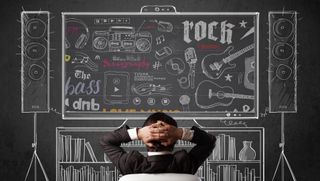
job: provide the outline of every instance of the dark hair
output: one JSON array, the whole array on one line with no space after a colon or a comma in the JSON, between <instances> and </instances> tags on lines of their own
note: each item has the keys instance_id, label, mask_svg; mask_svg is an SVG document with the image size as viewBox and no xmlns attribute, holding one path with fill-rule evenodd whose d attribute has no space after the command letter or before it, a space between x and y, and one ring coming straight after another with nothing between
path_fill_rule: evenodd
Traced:
<instances>
[{"instance_id":1,"label":"dark hair","mask_svg":"<svg viewBox=\"0 0 320 181\"><path fill-rule=\"evenodd\" d=\"M177 122L170 116L162 112L158 112L151 114L145 121L143 125L143 127L148 126L152 124L158 122L156 121L160 120L164 122L173 126L177 127Z\"/></svg>"},{"instance_id":2,"label":"dark hair","mask_svg":"<svg viewBox=\"0 0 320 181\"><path fill-rule=\"evenodd\" d=\"M177 127L177 122L170 116L162 112L158 112L151 114L145 121L142 127L148 126L155 123L159 120L164 122L170 125ZM172 151L174 148L174 144L167 146L162 145L160 141L154 141L152 142L155 147L154 149L152 148L147 147L148 151Z\"/></svg>"}]
</instances>

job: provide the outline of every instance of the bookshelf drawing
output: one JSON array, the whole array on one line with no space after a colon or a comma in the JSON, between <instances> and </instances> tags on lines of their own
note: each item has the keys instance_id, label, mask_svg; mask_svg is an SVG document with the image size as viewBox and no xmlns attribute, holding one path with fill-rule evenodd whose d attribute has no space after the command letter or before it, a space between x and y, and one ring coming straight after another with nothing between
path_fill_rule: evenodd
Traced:
<instances>
[{"instance_id":1,"label":"bookshelf drawing","mask_svg":"<svg viewBox=\"0 0 320 181\"><path fill-rule=\"evenodd\" d=\"M104 132L115 130L111 128L84 128L80 127L74 128L68 128L58 127L56 130L56 181L117 181L119 175L118 171L108 159L104 154L99 144L99 139Z\"/></svg>"},{"instance_id":2,"label":"bookshelf drawing","mask_svg":"<svg viewBox=\"0 0 320 181\"><path fill-rule=\"evenodd\" d=\"M206 131L216 136L217 138L216 146L212 153L204 163L199 168L196 174L203 181L264 181L264 128L229 128L214 127L210 128L205 128ZM101 136L106 132L114 130L118 128L102 127L58 127L56 130L56 181L117 181L121 176L120 172L115 167L104 153L99 143ZM146 156L147 152L144 144L139 139L131 142L120 145L127 150L136 149ZM254 159L250 159L250 155L244 159L240 159L240 153L243 149L246 141L251 141L251 147L255 152ZM178 140L174 150L184 149L189 150L195 145L187 141Z\"/></svg>"},{"instance_id":3,"label":"bookshelf drawing","mask_svg":"<svg viewBox=\"0 0 320 181\"><path fill-rule=\"evenodd\" d=\"M217 137L216 145L212 153L209 157L206 162L206 180L209 181L264 181L264 128L207 128L206 130Z\"/></svg>"}]
</instances>

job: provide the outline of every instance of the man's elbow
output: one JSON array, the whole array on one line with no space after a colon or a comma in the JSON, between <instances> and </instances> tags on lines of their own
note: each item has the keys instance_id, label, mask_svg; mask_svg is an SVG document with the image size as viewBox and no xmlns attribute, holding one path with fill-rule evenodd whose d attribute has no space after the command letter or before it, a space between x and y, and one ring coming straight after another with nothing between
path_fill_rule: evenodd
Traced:
<instances>
[{"instance_id":1,"label":"man's elbow","mask_svg":"<svg viewBox=\"0 0 320 181\"><path fill-rule=\"evenodd\" d=\"M111 137L112 137L110 133L105 133L100 139L100 145L102 146L109 145L111 141Z\"/></svg>"}]
</instances>

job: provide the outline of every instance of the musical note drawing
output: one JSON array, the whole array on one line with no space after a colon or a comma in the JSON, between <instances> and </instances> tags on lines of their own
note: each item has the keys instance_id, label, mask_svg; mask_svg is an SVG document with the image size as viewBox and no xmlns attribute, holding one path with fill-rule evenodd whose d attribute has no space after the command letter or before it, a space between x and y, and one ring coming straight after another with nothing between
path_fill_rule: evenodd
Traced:
<instances>
[{"instance_id":1,"label":"musical note drawing","mask_svg":"<svg viewBox=\"0 0 320 181\"><path fill-rule=\"evenodd\" d=\"M155 61L152 66L154 70L159 70L160 67L162 67L162 65L160 61Z\"/></svg>"},{"instance_id":2,"label":"musical note drawing","mask_svg":"<svg viewBox=\"0 0 320 181\"><path fill-rule=\"evenodd\" d=\"M75 68L78 67L85 67L91 70L92 71L98 71L98 65L92 61L90 57L86 54L81 52L76 52L71 62L73 64L79 64L75 66Z\"/></svg>"},{"instance_id":3,"label":"musical note drawing","mask_svg":"<svg viewBox=\"0 0 320 181\"><path fill-rule=\"evenodd\" d=\"M155 57L157 60L161 60L165 58L166 57L167 57L172 54L172 49L170 47L166 46L164 47L159 50L155 51Z\"/></svg>"},{"instance_id":4,"label":"musical note drawing","mask_svg":"<svg viewBox=\"0 0 320 181\"><path fill-rule=\"evenodd\" d=\"M165 43L165 39L164 35L159 35L161 36L156 37L156 44L159 45L163 43L164 41Z\"/></svg>"}]
</instances>

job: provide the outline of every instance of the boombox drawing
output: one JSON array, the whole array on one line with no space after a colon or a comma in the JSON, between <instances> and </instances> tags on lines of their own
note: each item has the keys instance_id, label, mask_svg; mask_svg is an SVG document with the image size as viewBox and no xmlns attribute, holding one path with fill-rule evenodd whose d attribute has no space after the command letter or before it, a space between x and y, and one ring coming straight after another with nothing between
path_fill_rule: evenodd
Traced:
<instances>
[{"instance_id":1,"label":"boombox drawing","mask_svg":"<svg viewBox=\"0 0 320 181\"><path fill-rule=\"evenodd\" d=\"M139 32L135 32L134 28L130 26L111 26L108 30L96 31L93 32L93 43L92 41L93 49L94 51L105 52L115 52L138 53L149 53L151 49L152 42L152 38L151 33L150 33L146 31Z\"/></svg>"}]
</instances>

